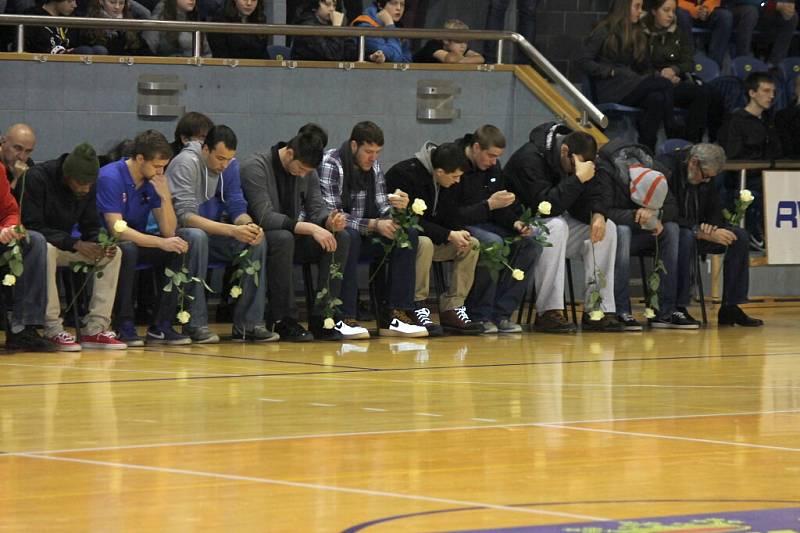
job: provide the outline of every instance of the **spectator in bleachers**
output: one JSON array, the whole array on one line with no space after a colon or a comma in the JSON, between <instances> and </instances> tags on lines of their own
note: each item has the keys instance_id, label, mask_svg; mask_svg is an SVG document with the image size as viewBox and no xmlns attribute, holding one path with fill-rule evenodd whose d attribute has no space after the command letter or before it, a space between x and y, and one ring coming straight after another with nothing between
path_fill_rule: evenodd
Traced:
<instances>
[{"instance_id":1,"label":"spectator in bleachers","mask_svg":"<svg viewBox=\"0 0 800 533\"><path fill-rule=\"evenodd\" d=\"M241 292L237 298L233 319L232 340L236 342L265 342L278 340L279 336L264 327L263 320L265 300L266 270L266 244L263 231L250 217L240 184L239 165L235 158L238 141L233 131L225 125L216 125L209 130L203 141L191 141L169 163L166 172L173 198L179 228L178 233L196 251L197 264L189 265L190 270L203 274L207 271L209 262L231 262L247 249L250 262L258 261L261 267L256 274L244 276L238 283ZM194 283L189 290L194 299L189 304L191 318L182 331L191 337L193 343L217 343L220 337L209 329L205 290L203 284Z\"/></svg>"},{"instance_id":2,"label":"spectator in bleachers","mask_svg":"<svg viewBox=\"0 0 800 533\"><path fill-rule=\"evenodd\" d=\"M403 16L405 5L404 0L375 0L374 5L367 8L362 15L358 16L352 23L353 26L383 28L389 29L401 26L400 20ZM408 63L413 62L408 39L374 37L366 37L366 53L370 55L370 60L379 63L383 62ZM381 52L374 60L373 56L374 52ZM382 55L383 61L379 60Z\"/></svg>"},{"instance_id":3,"label":"spectator in bleachers","mask_svg":"<svg viewBox=\"0 0 800 533\"><path fill-rule=\"evenodd\" d=\"M749 286L749 268L748 235L746 230L728 225L723 217L718 194L711 182L725 164L725 152L720 146L711 144L699 144L657 157L658 161L666 167L670 190L675 197L679 208L678 223L680 227L678 262L678 288L677 305L679 309L690 305L692 272L697 253L725 254L723 266L723 290L722 301L718 314L718 325L737 325L754 327L763 325L763 321L748 316L739 306L747 301Z\"/></svg>"},{"instance_id":4,"label":"spectator in bleachers","mask_svg":"<svg viewBox=\"0 0 800 533\"><path fill-rule=\"evenodd\" d=\"M341 61L355 61L358 56L357 46L353 38L342 38L318 36L297 36L293 38L292 51L292 58L296 60ZM334 26L339 27L344 25L344 15L340 12L335 10L336 0L305 0L297 19L296 24L311 26ZM373 53L374 57L369 59L375 61L377 55Z\"/></svg>"},{"instance_id":5,"label":"spectator in bleachers","mask_svg":"<svg viewBox=\"0 0 800 533\"><path fill-rule=\"evenodd\" d=\"M441 40L429 40L426 45L414 54L413 59L414 63L450 63L473 64L482 64L486 61L481 54L469 48L467 41ZM460 20L456 19L450 19L445 22L444 27L447 30L468 30L469 26Z\"/></svg>"},{"instance_id":6,"label":"spectator in bleachers","mask_svg":"<svg viewBox=\"0 0 800 533\"><path fill-rule=\"evenodd\" d=\"M749 101L745 107L737 110L727 116L719 135L719 144L723 147L728 158L734 160L753 160L770 161L781 157L782 151L780 140L771 117L766 113L772 106L775 99L776 83L770 75L762 72L749 74L745 81ZM754 248L763 249L763 221L762 182L760 171L748 172L746 184L756 198L748 211L746 222ZM725 177L724 184L727 190L725 204L730 207L738 195L739 181L738 173L729 172Z\"/></svg>"},{"instance_id":7,"label":"spectator in bleachers","mask_svg":"<svg viewBox=\"0 0 800 533\"><path fill-rule=\"evenodd\" d=\"M179 119L174 132L174 139L171 145L174 155L179 154L190 141L199 141L202 143L205 139L209 131L214 125L210 118L203 114L198 112L187 112Z\"/></svg>"},{"instance_id":8,"label":"spectator in bleachers","mask_svg":"<svg viewBox=\"0 0 800 533\"><path fill-rule=\"evenodd\" d=\"M794 98L792 103L786 108L780 111L776 114L775 123L782 149L782 158L800 159L800 76L794 77Z\"/></svg>"},{"instance_id":9,"label":"spectator in bleachers","mask_svg":"<svg viewBox=\"0 0 800 533\"><path fill-rule=\"evenodd\" d=\"M654 71L650 61L647 37L640 22L642 11L642 0L613 0L609 12L597 25L585 40L582 54L578 61L579 66L591 79L595 86L597 103L615 103L643 108L643 112L638 124L639 142L654 151L659 129L663 123L669 138L676 131L674 107L674 86L671 80Z\"/></svg>"},{"instance_id":10,"label":"spectator in bleachers","mask_svg":"<svg viewBox=\"0 0 800 533\"><path fill-rule=\"evenodd\" d=\"M722 68L724 58L727 51L733 27L733 16L730 10L720 6L721 0L678 0L678 8L677 12L679 25L690 34L693 26L710 30L710 39L708 47L708 56L715 61Z\"/></svg>"},{"instance_id":11,"label":"spectator in bleachers","mask_svg":"<svg viewBox=\"0 0 800 533\"><path fill-rule=\"evenodd\" d=\"M85 29L80 32L78 40L81 46L92 46L95 54L126 55L153 55L140 32L131 30L97 29ZM132 10L130 0L91 0L87 13L87 17L113 19L131 19L136 18ZM149 18L149 12L145 18Z\"/></svg>"},{"instance_id":12,"label":"spectator in bleachers","mask_svg":"<svg viewBox=\"0 0 800 533\"><path fill-rule=\"evenodd\" d=\"M522 270L527 281L543 248L533 239L533 230L519 219L523 210L514 193L506 190L499 158L505 151L506 139L502 132L494 125L484 125L454 142L464 150L469 164L459 183L449 189L448 194L454 196L456 209L445 212L452 229L465 229L483 244L504 243L505 238L522 237L512 244L508 264L511 268ZM479 265L475 273L475 279L466 304L474 321L482 323L485 333L521 333L521 326L511 320L525 293L527 283L513 278L510 270L504 268L494 280L488 268ZM529 206L534 212L537 206Z\"/></svg>"},{"instance_id":13,"label":"spectator in bleachers","mask_svg":"<svg viewBox=\"0 0 800 533\"><path fill-rule=\"evenodd\" d=\"M458 183L469 164L463 148L454 143L445 143L438 147L433 143L426 141L414 157L400 162L391 167L386 175L388 190L399 189L407 193L409 197L422 199L427 207L420 219L424 234L419 237L419 249L416 260L414 297L415 305L414 315L418 324L427 328L430 336L440 335L443 330L451 333L467 335L481 335L484 329L482 324L471 320L467 312L465 301L473 284L476 264L479 258L479 241L463 229L451 231L447 216L456 208L453 195L448 195L447 191ZM429 294L431 265L435 262L453 261L452 273L448 287L440 288L439 316L441 327L433 323L427 301Z\"/></svg>"},{"instance_id":14,"label":"spectator in bleachers","mask_svg":"<svg viewBox=\"0 0 800 533\"><path fill-rule=\"evenodd\" d=\"M9 181L12 192L16 198L19 194L17 187L20 182L19 178L30 168L34 165L34 161L30 157L36 146L36 136L33 130L29 125L22 123L10 125L0 140L0 158L5 169L5 174Z\"/></svg>"},{"instance_id":15,"label":"spectator in bleachers","mask_svg":"<svg viewBox=\"0 0 800 533\"><path fill-rule=\"evenodd\" d=\"M584 330L612 332L622 331L622 325L617 321L614 297L614 273L617 242L615 222L606 218L612 203L610 186L595 175L596 140L586 132L575 132L562 124L550 122L537 126L530 132L529 141L517 150L507 163L505 172L512 190L519 198L521 203L534 209L544 200L551 204L550 216L547 220L552 246L545 249L536 266L537 315L535 328L540 331L559 333L570 333L576 331L563 317L564 302L565 258L582 258L586 283L585 302L589 301L592 290L599 290L602 298L601 309L604 315L598 320L590 320L588 307L584 311L582 326ZM606 278L606 284L602 284L594 272L595 267ZM589 284L594 278L597 284Z\"/></svg>"},{"instance_id":16,"label":"spectator in bleachers","mask_svg":"<svg viewBox=\"0 0 800 533\"><path fill-rule=\"evenodd\" d=\"M20 224L20 211L19 206L10 189L4 166L0 166L0 254L6 253L10 249L7 245L13 240L22 241L23 273L18 277L4 269L2 279L9 280L8 276L13 276L11 316L6 326L6 349L39 352L54 352L53 345L37 332L37 326L43 326L47 299L47 251L45 238L38 232L25 230Z\"/></svg>"},{"instance_id":17,"label":"spectator in bleachers","mask_svg":"<svg viewBox=\"0 0 800 533\"><path fill-rule=\"evenodd\" d=\"M97 50L90 46L77 46L77 37L78 33L76 29L64 27L34 26L26 26L25 31L25 51L31 53L59 54L70 53L87 54L102 53L102 50ZM70 16L74 13L77 6L76 0L50 0L28 10L25 14L39 16Z\"/></svg>"},{"instance_id":18,"label":"spectator in bleachers","mask_svg":"<svg viewBox=\"0 0 800 533\"><path fill-rule=\"evenodd\" d=\"M677 22L675 14L676 0L647 0L645 5L646 13L643 19L644 31L648 35L651 64L659 74L674 84L674 105L688 110L684 132L673 134L695 143L702 141L704 132L707 128L713 141L716 137L723 115L722 100L713 89L700 83L692 76L694 69L694 54L692 38Z\"/></svg>"},{"instance_id":19,"label":"spectator in bleachers","mask_svg":"<svg viewBox=\"0 0 800 533\"><path fill-rule=\"evenodd\" d=\"M777 65L787 56L794 32L798 25L798 14L793 0L775 0L766 3L762 0L731 0L734 17L736 48L736 56L753 55L752 43L754 31L759 29L770 35L770 40L774 40L767 61L772 65Z\"/></svg>"},{"instance_id":20,"label":"spectator in bleachers","mask_svg":"<svg viewBox=\"0 0 800 533\"><path fill-rule=\"evenodd\" d=\"M125 349L127 345L117 339L110 326L122 255L116 246L105 249L97 242L100 229L100 221L96 207L96 182L100 166L93 146L83 142L70 153L32 167L28 173L24 197L23 223L30 229L40 232L47 239L47 289L48 301L45 315L44 336L60 351L80 351L82 347L97 349ZM57 281L57 267L68 267L73 261L102 266L102 276L94 276L88 310L79 344L73 335L64 330ZM80 232L80 237L72 236L72 229L76 224Z\"/></svg>"},{"instance_id":21,"label":"spectator in bleachers","mask_svg":"<svg viewBox=\"0 0 800 533\"><path fill-rule=\"evenodd\" d=\"M531 45L535 46L536 26L536 10L539 0L516 0L517 19L516 32L522 35ZM489 4L486 22L486 30L503 31L505 26L506 13L510 4L510 0L489 0ZM492 61L496 60L497 48L497 40L486 41L484 49L486 55ZM529 59L517 48L515 62L520 63L530 63Z\"/></svg>"},{"instance_id":22,"label":"spectator in bleachers","mask_svg":"<svg viewBox=\"0 0 800 533\"><path fill-rule=\"evenodd\" d=\"M349 233L344 230L346 219L342 213L327 208L322 199L317 168L322 160L327 134L316 125L307 125L287 143L281 142L244 160L241 167L241 180L250 215L265 230L268 248L267 267L267 288L269 312L275 330L283 341L298 342L317 340L337 341L343 338L341 317L332 317L339 323L338 327L326 328L323 315L325 302L316 302L309 324L310 333L297 322L294 296L293 263L317 263L319 267L318 287L328 287L331 297L340 298L341 278L328 279L332 261L340 265L340 272L345 269L350 243Z\"/></svg>"},{"instance_id":23,"label":"spectator in bleachers","mask_svg":"<svg viewBox=\"0 0 800 533\"><path fill-rule=\"evenodd\" d=\"M144 340L137 334L134 324L134 307L136 266L140 261L152 265L160 279L156 287L165 287L164 267L168 267L178 273L182 267L182 254L189 253L188 263L192 265L195 261L186 241L176 235L177 223L171 195L164 171L172 155L171 147L162 134L154 130L148 130L137 135L133 142L132 156L100 167L96 195L97 209L108 231L119 238L122 260L115 302L114 321L118 338L129 346L143 346ZM172 326L177 310L177 290L166 293L159 290L159 303L147 333L147 344L189 345L192 339L175 331ZM148 217L152 211L157 223L159 235L146 233ZM127 222L127 229L122 233L116 233L115 223L120 220Z\"/></svg>"},{"instance_id":24,"label":"spectator in bleachers","mask_svg":"<svg viewBox=\"0 0 800 533\"><path fill-rule=\"evenodd\" d=\"M269 43L268 36L255 34L240 34L208 33L208 41L214 58L263 59L268 59L267 47ZM224 6L213 18L214 22L261 24L266 24L266 19L262 0L226 0Z\"/></svg>"},{"instance_id":25,"label":"spectator in bleachers","mask_svg":"<svg viewBox=\"0 0 800 533\"><path fill-rule=\"evenodd\" d=\"M385 178L378 159L384 144L383 131L374 123L367 121L358 123L353 128L349 138L340 147L326 152L319 170L322 198L329 209L342 212L346 220L345 231L350 234L350 246L341 289L342 334L346 338L369 338L369 332L356 322L359 260L363 257L378 265L384 254L384 246L394 240L399 226L391 219L391 209L405 210L409 203L409 195L401 190L387 195ZM378 326L381 335L401 337L428 337L427 329L408 317L413 310L414 270L418 246L418 231L411 227L407 231L409 247L395 246L375 278L376 292L380 301L387 304L387 308L378 310Z\"/></svg>"},{"instance_id":26,"label":"spectator in bleachers","mask_svg":"<svg viewBox=\"0 0 800 533\"><path fill-rule=\"evenodd\" d=\"M168 32L146 31L142 34L149 47L155 55L164 56L190 57L194 55L194 49L193 44L194 36L193 32ZM198 21L196 0L161 0L155 7L152 13L152 20L177 21ZM211 51L205 33L202 37L201 56L206 57L211 57Z\"/></svg>"}]
</instances>

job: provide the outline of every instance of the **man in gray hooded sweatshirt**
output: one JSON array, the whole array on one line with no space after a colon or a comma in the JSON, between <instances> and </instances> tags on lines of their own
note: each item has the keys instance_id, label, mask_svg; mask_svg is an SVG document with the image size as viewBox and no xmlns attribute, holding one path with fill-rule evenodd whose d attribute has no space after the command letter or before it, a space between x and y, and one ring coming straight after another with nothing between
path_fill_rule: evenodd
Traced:
<instances>
[{"instance_id":1,"label":"man in gray hooded sweatshirt","mask_svg":"<svg viewBox=\"0 0 800 533\"><path fill-rule=\"evenodd\" d=\"M266 244L263 231L250 217L241 188L238 163L235 159L238 138L228 126L217 125L208 132L204 142L192 141L171 161L166 171L172 194L181 237L198 250L196 264L187 266L191 272L206 273L209 261L234 261L241 273L230 293L236 300L231 340L261 342L278 340L279 336L264 326ZM190 304L190 321L184 328L184 333L190 335L194 343L215 343L220 338L208 328L208 316L203 283L194 283L189 286L189 294L194 297ZM250 253L242 257L245 250Z\"/></svg>"}]
</instances>

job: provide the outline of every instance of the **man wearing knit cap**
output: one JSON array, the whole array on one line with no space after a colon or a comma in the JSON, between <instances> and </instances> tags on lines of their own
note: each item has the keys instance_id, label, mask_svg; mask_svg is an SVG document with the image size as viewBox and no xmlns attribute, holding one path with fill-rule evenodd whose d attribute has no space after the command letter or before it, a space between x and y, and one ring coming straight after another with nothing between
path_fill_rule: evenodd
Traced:
<instances>
[{"instance_id":1,"label":"man wearing knit cap","mask_svg":"<svg viewBox=\"0 0 800 533\"><path fill-rule=\"evenodd\" d=\"M47 285L48 301L45 316L44 336L60 351L79 351L83 347L99 349L126 349L126 344L116 339L114 333L109 330L121 259L121 255L116 246L105 248L97 242L100 231L95 195L99 164L95 150L88 143L81 143L70 153L32 167L27 174L24 198L23 224L43 234L47 241ZM72 334L64 330L60 313L61 309L56 279L56 269L77 262L84 262L102 270L102 275L93 275L93 288L84 332L78 344ZM72 235L72 227L78 226L79 236Z\"/></svg>"}]
</instances>

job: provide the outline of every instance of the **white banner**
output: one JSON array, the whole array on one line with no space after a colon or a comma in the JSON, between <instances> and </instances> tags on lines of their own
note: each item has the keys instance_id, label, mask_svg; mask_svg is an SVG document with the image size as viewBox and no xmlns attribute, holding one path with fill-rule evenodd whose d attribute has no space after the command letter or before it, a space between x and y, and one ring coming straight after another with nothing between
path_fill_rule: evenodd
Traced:
<instances>
[{"instance_id":1,"label":"white banner","mask_svg":"<svg viewBox=\"0 0 800 533\"><path fill-rule=\"evenodd\" d=\"M800 264L800 171L765 171L763 175L764 205L764 223L767 251L768 264L772 265L787 264Z\"/></svg>"}]
</instances>

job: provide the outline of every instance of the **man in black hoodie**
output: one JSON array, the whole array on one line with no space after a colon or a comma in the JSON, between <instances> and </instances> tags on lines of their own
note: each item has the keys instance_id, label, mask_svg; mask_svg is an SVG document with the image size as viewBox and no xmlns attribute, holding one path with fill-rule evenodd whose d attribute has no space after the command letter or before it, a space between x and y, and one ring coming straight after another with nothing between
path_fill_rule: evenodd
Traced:
<instances>
[{"instance_id":1,"label":"man in black hoodie","mask_svg":"<svg viewBox=\"0 0 800 533\"><path fill-rule=\"evenodd\" d=\"M586 285L585 302L591 301L593 292L599 292L601 300L595 310L586 308L583 317L583 329L597 331L621 331L622 327L615 317L614 276L616 245L616 225L606 217L611 203L611 186L601 181L603 177L595 176L594 160L597 154L597 144L593 137L583 132L575 132L562 124L552 122L540 125L531 131L529 141L515 152L506 165L504 175L510 188L524 205L537 206L544 201L551 203L551 218L547 220L552 247L545 248L536 265L537 316L535 326L536 330L548 332L571 332L575 329L563 318L564 263L566 257L583 257Z\"/></svg>"},{"instance_id":2,"label":"man in black hoodie","mask_svg":"<svg viewBox=\"0 0 800 533\"><path fill-rule=\"evenodd\" d=\"M430 311L426 305L429 289L430 270L432 261L453 261L453 269L450 286L440 297L440 320L444 331L468 335L479 335L484 332L482 324L472 321L466 312L465 301L472 285L479 254L478 250L479 242L466 231L449 229L446 213L453 213L456 207L454 195L448 194L450 189L459 182L469 163L465 156L463 148L453 143L446 143L439 146L427 141L414 158L399 162L386 173L387 190L399 189L407 193L410 198L422 199L427 207L420 219L424 234L419 236L415 271L415 307L414 314L418 325L425 326L431 336L437 329L430 318Z\"/></svg>"},{"instance_id":3,"label":"man in black hoodie","mask_svg":"<svg viewBox=\"0 0 800 533\"><path fill-rule=\"evenodd\" d=\"M720 172L725 162L725 152L716 144L697 144L675 152L659 156L658 161L666 167L670 190L677 200L679 210L678 223L680 227L677 308L688 306L690 298L691 267L697 253L724 253L722 304L718 313L718 325L763 326L763 321L748 316L738 305L747 301L749 278L748 235L745 229L728 225L723 217L717 193L710 181Z\"/></svg>"},{"instance_id":4,"label":"man in black hoodie","mask_svg":"<svg viewBox=\"0 0 800 533\"><path fill-rule=\"evenodd\" d=\"M473 320L482 322L485 333L519 333L522 329L520 325L512 321L511 317L523 298L527 283L522 282L531 273L542 248L533 238L533 230L518 219L522 210L513 193L505 190L498 159L505 150L506 138L496 126L484 125L455 142L463 149L470 165L458 185L449 190L456 196L456 210L448 214L449 227L466 229L485 246L497 243L503 245L505 238L522 237L510 246L508 269L504 268L494 280L488 267L480 265L476 270L475 279L466 304L472 315Z\"/></svg>"}]
</instances>

